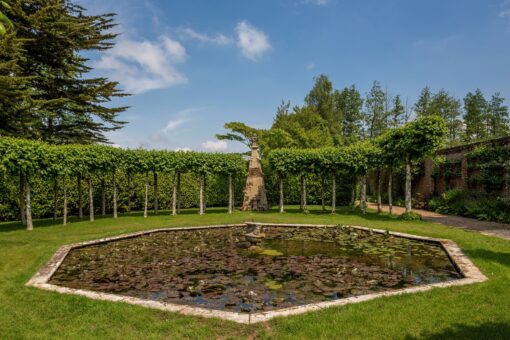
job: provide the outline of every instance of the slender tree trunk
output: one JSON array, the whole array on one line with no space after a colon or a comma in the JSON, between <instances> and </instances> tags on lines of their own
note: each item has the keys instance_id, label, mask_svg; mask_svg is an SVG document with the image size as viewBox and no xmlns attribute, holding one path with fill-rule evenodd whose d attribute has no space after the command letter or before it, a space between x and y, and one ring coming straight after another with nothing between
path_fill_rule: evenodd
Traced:
<instances>
[{"instance_id":1,"label":"slender tree trunk","mask_svg":"<svg viewBox=\"0 0 510 340\"><path fill-rule=\"evenodd\" d=\"M179 171L177 174L177 213L180 213L181 211L181 201L182 197L181 186L181 174Z\"/></svg>"},{"instance_id":2,"label":"slender tree trunk","mask_svg":"<svg viewBox=\"0 0 510 340\"><path fill-rule=\"evenodd\" d=\"M356 198L356 194L357 178L355 177L352 185L351 198L351 211L355 211Z\"/></svg>"},{"instance_id":3,"label":"slender tree trunk","mask_svg":"<svg viewBox=\"0 0 510 340\"><path fill-rule=\"evenodd\" d=\"M279 181L279 189L280 193L279 206L279 211L280 213L284 213L284 181L282 176L280 176Z\"/></svg>"},{"instance_id":4,"label":"slender tree trunk","mask_svg":"<svg viewBox=\"0 0 510 340\"><path fill-rule=\"evenodd\" d=\"M301 210L302 212L306 212L307 210L307 197L306 179L304 175L302 175L301 178Z\"/></svg>"},{"instance_id":5,"label":"slender tree trunk","mask_svg":"<svg viewBox=\"0 0 510 340\"><path fill-rule=\"evenodd\" d=\"M89 218L92 223L94 220L94 209L93 194L93 190L92 181L89 177L88 181L89 193Z\"/></svg>"},{"instance_id":6,"label":"slender tree trunk","mask_svg":"<svg viewBox=\"0 0 510 340\"><path fill-rule=\"evenodd\" d=\"M207 176L208 175L204 174L204 178L203 195L204 196L203 203L203 211L204 215L206 213L207 199Z\"/></svg>"},{"instance_id":7,"label":"slender tree trunk","mask_svg":"<svg viewBox=\"0 0 510 340\"><path fill-rule=\"evenodd\" d=\"M412 194L411 183L412 179L411 175L411 171L410 154L406 155L406 165L405 186L405 212L408 213L412 211Z\"/></svg>"},{"instance_id":8,"label":"slender tree trunk","mask_svg":"<svg viewBox=\"0 0 510 340\"><path fill-rule=\"evenodd\" d=\"M130 172L128 172L127 175L128 188L127 207L127 212L131 213L132 197L133 193L132 182L132 176Z\"/></svg>"},{"instance_id":9,"label":"slender tree trunk","mask_svg":"<svg viewBox=\"0 0 510 340\"><path fill-rule=\"evenodd\" d=\"M204 192L204 182L203 175L200 175L199 184L199 214L202 215L204 214L203 207L204 195L203 190Z\"/></svg>"},{"instance_id":10,"label":"slender tree trunk","mask_svg":"<svg viewBox=\"0 0 510 340\"><path fill-rule=\"evenodd\" d=\"M153 186L154 190L154 214L157 215L158 213L158 177L157 172L154 172L153 176L154 180Z\"/></svg>"},{"instance_id":11,"label":"slender tree trunk","mask_svg":"<svg viewBox=\"0 0 510 340\"><path fill-rule=\"evenodd\" d=\"M365 215L366 213L366 175L364 175L361 177L360 196L360 205L362 214Z\"/></svg>"},{"instance_id":12,"label":"slender tree trunk","mask_svg":"<svg viewBox=\"0 0 510 340\"><path fill-rule=\"evenodd\" d=\"M83 217L83 211L82 192L82 179L81 175L82 174L78 175L78 202L79 214L79 218L82 219Z\"/></svg>"},{"instance_id":13,"label":"slender tree trunk","mask_svg":"<svg viewBox=\"0 0 510 340\"><path fill-rule=\"evenodd\" d=\"M177 175L178 177L177 173L174 173L174 177L172 195L172 215L177 215Z\"/></svg>"},{"instance_id":14,"label":"slender tree trunk","mask_svg":"<svg viewBox=\"0 0 510 340\"><path fill-rule=\"evenodd\" d=\"M148 188L149 186L148 173L146 173L145 180L145 184L144 201L144 218L147 218L148 214Z\"/></svg>"},{"instance_id":15,"label":"slender tree trunk","mask_svg":"<svg viewBox=\"0 0 510 340\"><path fill-rule=\"evenodd\" d=\"M117 187L115 175L115 171L114 171L112 176L113 186L113 218L117 218L118 217L117 206Z\"/></svg>"},{"instance_id":16,"label":"slender tree trunk","mask_svg":"<svg viewBox=\"0 0 510 340\"><path fill-rule=\"evenodd\" d=\"M102 178L101 183L101 214L102 216L106 216L106 189L105 182L104 178Z\"/></svg>"},{"instance_id":17,"label":"slender tree trunk","mask_svg":"<svg viewBox=\"0 0 510 340\"><path fill-rule=\"evenodd\" d=\"M58 196L57 198L58 192L58 180L56 176L54 177L53 188L53 219L54 221L57 219L58 215Z\"/></svg>"},{"instance_id":18,"label":"slender tree trunk","mask_svg":"<svg viewBox=\"0 0 510 340\"><path fill-rule=\"evenodd\" d=\"M382 183L382 179L381 172L379 169L377 172L377 212L380 213L382 212L382 200L381 195Z\"/></svg>"},{"instance_id":19,"label":"slender tree trunk","mask_svg":"<svg viewBox=\"0 0 510 340\"><path fill-rule=\"evenodd\" d=\"M25 180L24 175L20 170L19 180L20 178L20 182L19 195L20 193L19 200L20 216L22 224L26 226L27 224L26 215L25 202L26 198L25 189Z\"/></svg>"},{"instance_id":20,"label":"slender tree trunk","mask_svg":"<svg viewBox=\"0 0 510 340\"><path fill-rule=\"evenodd\" d=\"M337 175L333 174L332 179L332 206L331 213L334 214L336 213L336 176Z\"/></svg>"},{"instance_id":21,"label":"slender tree trunk","mask_svg":"<svg viewBox=\"0 0 510 340\"><path fill-rule=\"evenodd\" d=\"M392 198L393 190L392 188L393 184L393 180L392 169L389 170L388 190L388 198L389 212L390 216L392 214L393 206L393 202Z\"/></svg>"},{"instance_id":22,"label":"slender tree trunk","mask_svg":"<svg viewBox=\"0 0 510 340\"><path fill-rule=\"evenodd\" d=\"M30 179L27 173L25 181L26 201L26 214L27 230L31 231L33 228L32 214L31 205L31 196Z\"/></svg>"},{"instance_id":23,"label":"slender tree trunk","mask_svg":"<svg viewBox=\"0 0 510 340\"><path fill-rule=\"evenodd\" d=\"M325 211L325 181L324 176L321 176L321 203L322 211Z\"/></svg>"},{"instance_id":24,"label":"slender tree trunk","mask_svg":"<svg viewBox=\"0 0 510 340\"><path fill-rule=\"evenodd\" d=\"M63 203L63 225L67 225L68 221L68 217L67 198L67 178L65 175L63 178L63 194L64 198Z\"/></svg>"},{"instance_id":25,"label":"slender tree trunk","mask_svg":"<svg viewBox=\"0 0 510 340\"><path fill-rule=\"evenodd\" d=\"M228 204L228 213L231 214L233 213L233 188L232 175L230 174L229 173L228 178L229 191Z\"/></svg>"}]
</instances>

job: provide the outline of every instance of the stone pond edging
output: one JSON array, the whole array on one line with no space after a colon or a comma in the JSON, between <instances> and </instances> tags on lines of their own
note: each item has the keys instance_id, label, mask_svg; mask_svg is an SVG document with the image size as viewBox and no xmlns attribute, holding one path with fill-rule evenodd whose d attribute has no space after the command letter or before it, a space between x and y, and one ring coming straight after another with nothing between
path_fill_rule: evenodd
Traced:
<instances>
[{"instance_id":1,"label":"stone pond edging","mask_svg":"<svg viewBox=\"0 0 510 340\"><path fill-rule=\"evenodd\" d=\"M150 300L101 292L63 287L48 283L52 276L61 264L69 252L73 249L155 233L189 230L199 230L217 228L244 227L248 225L254 225L270 227L298 227L315 228L334 227L338 225L292 224L283 224L247 222L243 224L234 224L188 227L172 228L162 228L138 232L66 245L59 248L48 262L28 281L25 285L60 293L78 295L92 299L127 303L187 315L211 318L219 318L245 324L267 321L273 318L300 314L325 308L344 305L372 300L380 297L427 291L432 289L471 284L486 281L487 277L481 272L453 241L445 239L440 239L389 231L389 235L433 243L441 245L456 268L463 277L456 280L374 293L328 301L297 306L264 312L246 313L231 312ZM351 228L385 234L387 230L374 229L357 226L347 226Z\"/></svg>"}]
</instances>

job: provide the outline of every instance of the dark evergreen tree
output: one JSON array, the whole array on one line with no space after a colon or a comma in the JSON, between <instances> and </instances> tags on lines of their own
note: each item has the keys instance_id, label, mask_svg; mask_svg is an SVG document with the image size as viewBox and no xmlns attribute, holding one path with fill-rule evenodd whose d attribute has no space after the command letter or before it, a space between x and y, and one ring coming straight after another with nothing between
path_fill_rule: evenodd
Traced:
<instances>
[{"instance_id":1,"label":"dark evergreen tree","mask_svg":"<svg viewBox=\"0 0 510 340\"><path fill-rule=\"evenodd\" d=\"M114 27L113 14L87 15L84 8L75 4L71 1L57 0L26 0L14 2L6 12L14 26L17 39L22 42L23 57L16 57L14 51L8 59L17 61L15 76L27 81L28 88L32 89L32 105L27 106L24 99L17 101L15 107L20 109L23 115L32 119L19 129L30 131L31 136L55 143L79 143L106 142L105 132L121 128L124 123L118 119L118 114L124 111L127 107L111 107L104 105L113 98L127 95L117 89L118 84L102 77L86 78L91 68L86 65L88 59L81 54L85 51L101 51L111 48L116 35L108 32ZM0 130L9 131L8 126L2 125Z\"/></svg>"},{"instance_id":2,"label":"dark evergreen tree","mask_svg":"<svg viewBox=\"0 0 510 340\"><path fill-rule=\"evenodd\" d=\"M389 114L386 110L386 93L382 90L379 81L374 81L373 85L370 91L367 95L365 102L365 125L367 136L370 138L377 137L388 129L388 116Z\"/></svg>"},{"instance_id":3,"label":"dark evergreen tree","mask_svg":"<svg viewBox=\"0 0 510 340\"><path fill-rule=\"evenodd\" d=\"M348 144L356 141L362 139L363 117L363 99L359 91L358 91L353 84L351 87L346 87L340 91L336 90L335 93L335 105L338 111L341 112L342 119L342 135L344 142Z\"/></svg>"},{"instance_id":4,"label":"dark evergreen tree","mask_svg":"<svg viewBox=\"0 0 510 340\"><path fill-rule=\"evenodd\" d=\"M469 92L464 99L464 109L465 113L464 115L465 131L464 140L468 142L486 139L488 136L486 123L487 111L488 107L487 102L481 90L477 89L474 93Z\"/></svg>"},{"instance_id":5,"label":"dark evergreen tree","mask_svg":"<svg viewBox=\"0 0 510 340\"><path fill-rule=\"evenodd\" d=\"M491 138L499 137L508 135L510 132L508 107L503 104L505 99L501 97L500 93L495 93L488 104L488 108L487 112L486 123L488 129L488 133Z\"/></svg>"},{"instance_id":6,"label":"dark evergreen tree","mask_svg":"<svg viewBox=\"0 0 510 340\"><path fill-rule=\"evenodd\" d=\"M463 124L461 118L461 105L460 101L449 94L445 90L441 90L432 96L429 107L429 115L437 115L443 118L447 125L447 140L450 142L455 142L459 140L462 134L462 128Z\"/></svg>"},{"instance_id":7,"label":"dark evergreen tree","mask_svg":"<svg viewBox=\"0 0 510 340\"><path fill-rule=\"evenodd\" d=\"M430 109L431 108L432 94L429 87L427 85L422 91L417 102L415 103L414 108L417 118L423 117L424 116L431 115L432 113Z\"/></svg>"},{"instance_id":8,"label":"dark evergreen tree","mask_svg":"<svg viewBox=\"0 0 510 340\"><path fill-rule=\"evenodd\" d=\"M393 100L393 106L390 112L390 127L394 128L400 126L404 123L405 117L405 109L401 101L400 96L401 95L396 95Z\"/></svg>"}]
</instances>

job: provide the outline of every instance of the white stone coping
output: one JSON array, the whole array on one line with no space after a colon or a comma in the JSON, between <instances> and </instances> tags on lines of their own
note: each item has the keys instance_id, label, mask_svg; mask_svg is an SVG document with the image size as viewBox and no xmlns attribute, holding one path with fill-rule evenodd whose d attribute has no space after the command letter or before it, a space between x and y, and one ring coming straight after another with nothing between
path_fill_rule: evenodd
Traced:
<instances>
[{"instance_id":1,"label":"white stone coping","mask_svg":"<svg viewBox=\"0 0 510 340\"><path fill-rule=\"evenodd\" d=\"M245 324L267 321L273 318L305 313L325 308L367 301L380 297L427 291L433 288L440 288L470 284L486 281L487 277L478 269L453 241L445 239L440 239L395 232L389 232L390 235L439 244L446 252L453 264L463 277L460 279L443 282L368 294L329 301L308 304L264 312L246 313L231 312L179 304L162 302L120 295L64 287L48 283L54 273L72 249L140 236L160 232L199 230L215 228L243 227L249 224L272 227L334 227L338 225L292 224L284 224L248 222L242 224L235 224L189 227L156 229L72 244L60 247L52 257L25 285L47 290L67 294L81 295L91 299L127 303L172 312L176 312L186 315L198 316L212 318L219 318ZM357 226L345 226L350 228L378 233L386 233L388 231Z\"/></svg>"}]
</instances>

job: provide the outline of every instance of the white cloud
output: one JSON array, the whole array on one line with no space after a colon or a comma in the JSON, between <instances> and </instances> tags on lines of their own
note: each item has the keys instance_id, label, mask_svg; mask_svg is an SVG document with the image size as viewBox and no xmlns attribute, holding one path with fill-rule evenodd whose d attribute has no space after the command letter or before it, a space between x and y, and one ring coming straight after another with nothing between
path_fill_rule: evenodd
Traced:
<instances>
[{"instance_id":1,"label":"white cloud","mask_svg":"<svg viewBox=\"0 0 510 340\"><path fill-rule=\"evenodd\" d=\"M107 71L111 78L119 82L128 92L135 93L140 93L155 89L165 88L170 86L187 83L187 78L175 69L175 64L182 63L186 60L186 50L178 41L174 40L168 36L161 36L158 41L137 41L126 39L120 39L113 48L105 52L99 60L94 63L95 68Z\"/></svg>"},{"instance_id":2,"label":"white cloud","mask_svg":"<svg viewBox=\"0 0 510 340\"><path fill-rule=\"evenodd\" d=\"M310 71L314 69L316 66L313 62L306 65L306 70Z\"/></svg>"},{"instance_id":3,"label":"white cloud","mask_svg":"<svg viewBox=\"0 0 510 340\"><path fill-rule=\"evenodd\" d=\"M180 35L183 39L196 40L201 42L208 43L215 45L229 45L232 41L230 38L218 32L215 36L210 36L206 34L199 33L194 30L190 28L185 28L180 30L179 29Z\"/></svg>"},{"instance_id":4,"label":"white cloud","mask_svg":"<svg viewBox=\"0 0 510 340\"><path fill-rule=\"evenodd\" d=\"M228 146L226 142L223 140L220 140L216 141L207 141L203 143L202 144L202 148L208 151L210 151L217 152L226 150Z\"/></svg>"},{"instance_id":5,"label":"white cloud","mask_svg":"<svg viewBox=\"0 0 510 340\"><path fill-rule=\"evenodd\" d=\"M252 26L246 21L242 21L238 23L236 28L237 34L237 44L241 51L244 56L254 61L258 60L261 56L271 48L267 35L262 31Z\"/></svg>"},{"instance_id":6,"label":"white cloud","mask_svg":"<svg viewBox=\"0 0 510 340\"><path fill-rule=\"evenodd\" d=\"M174 151L177 151L188 152L192 151L192 149L187 147L178 147L180 148L175 148Z\"/></svg>"},{"instance_id":7,"label":"white cloud","mask_svg":"<svg viewBox=\"0 0 510 340\"><path fill-rule=\"evenodd\" d=\"M187 118L177 118L179 119L171 120L169 121L165 127L165 128L162 129L162 132L167 133L176 128L189 121L189 119Z\"/></svg>"},{"instance_id":8,"label":"white cloud","mask_svg":"<svg viewBox=\"0 0 510 340\"><path fill-rule=\"evenodd\" d=\"M303 0L302 3L305 4L309 4L321 6L327 5L330 1L331 0Z\"/></svg>"}]
</instances>

